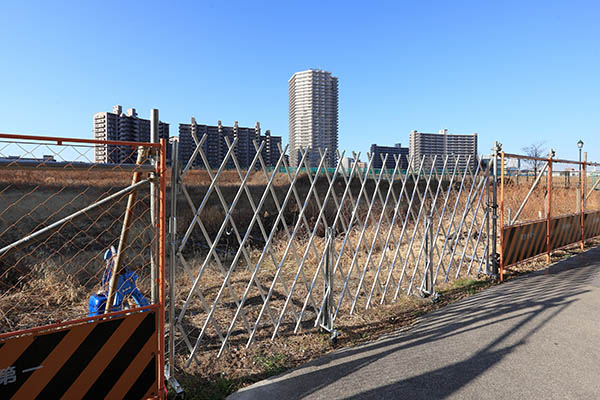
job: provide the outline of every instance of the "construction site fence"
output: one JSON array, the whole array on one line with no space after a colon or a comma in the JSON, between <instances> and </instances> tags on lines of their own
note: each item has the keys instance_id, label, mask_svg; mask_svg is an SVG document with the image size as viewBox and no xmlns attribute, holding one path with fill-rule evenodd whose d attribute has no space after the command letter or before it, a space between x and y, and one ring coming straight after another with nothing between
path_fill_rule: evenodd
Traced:
<instances>
[{"instance_id":1,"label":"construction site fence","mask_svg":"<svg viewBox=\"0 0 600 400\"><path fill-rule=\"evenodd\" d=\"M552 150L547 157L534 157L507 153L499 150L494 154L498 161L500 230L500 278L504 275L505 268L544 255L549 262L552 251L576 244L583 250L586 240L600 235L600 174L598 170L600 164L588 161L586 153L581 154L581 159L576 161L557 158ZM533 172L530 179L522 180L521 166ZM515 164L519 167L508 167Z\"/></svg>"},{"instance_id":2,"label":"construction site fence","mask_svg":"<svg viewBox=\"0 0 600 400\"><path fill-rule=\"evenodd\" d=\"M155 143L105 141L6 134L0 134L0 346L0 398L61 398L96 397L123 398L159 397L164 394L163 369L164 362L165 248L166 141Z\"/></svg>"},{"instance_id":3,"label":"construction site fence","mask_svg":"<svg viewBox=\"0 0 600 400\"><path fill-rule=\"evenodd\" d=\"M289 166L287 147L280 147L280 157L268 166L263 158L264 143L255 142L251 160L237 160L237 139L224 138L228 150L218 168L210 168L204 144L206 137L193 137L196 146L193 158L180 164L178 141L155 143L120 142L10 135L0 135L0 282L0 369L14 385L0 385L6 398L24 394L37 373L25 361L30 353L54 362L56 375L67 366L81 372L69 377L62 393L79 397L102 386L106 396L126 397L127 393L163 395L165 374L168 380L177 368L187 369L203 355L218 357L240 347L317 328L336 336L336 327L348 322L351 317L411 295L435 299L440 289L462 278L484 276L503 278L508 267L596 237L600 234L600 176L596 162L562 160L551 154L546 158L504 153L498 144L488 161L461 155L410 157L383 155L377 159L368 154L364 164L343 165L345 152L330 158L328 149L321 151L317 166L309 164L308 149L299 150L299 166ZM127 364L119 351L106 358L96 377L89 369L110 348L132 347L137 352ZM97 343L97 352L88 354L89 364L75 365L91 342ZM122 374L109 383L104 371L122 364ZM107 297L104 310L93 309L92 299ZM83 379L89 383L85 393L75 392L74 386ZM38 352L39 343L50 343L47 354ZM13 346L16 357L2 357ZM34 397L51 390L42 385ZM111 342L113 334L124 339L122 343ZM165 159L167 144L173 161ZM375 168L392 162L395 168Z\"/></svg>"}]
</instances>

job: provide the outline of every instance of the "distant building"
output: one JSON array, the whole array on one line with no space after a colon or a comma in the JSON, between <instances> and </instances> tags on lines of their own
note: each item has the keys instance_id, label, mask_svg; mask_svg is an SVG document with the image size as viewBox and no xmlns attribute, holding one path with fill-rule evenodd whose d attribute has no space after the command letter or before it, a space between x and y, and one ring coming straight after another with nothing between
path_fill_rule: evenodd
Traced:
<instances>
[{"instance_id":1,"label":"distant building","mask_svg":"<svg viewBox=\"0 0 600 400\"><path fill-rule=\"evenodd\" d=\"M205 165L200 154L196 156L191 165L198 167L207 167L213 169L219 168L228 153L228 148L225 138L231 143L237 138L237 143L234 149L235 157L241 169L247 169L251 164L256 154L254 144L255 140L259 146L264 141L265 143L261 154L266 166L274 166L280 157L279 147L282 141L280 136L272 136L268 129L263 137L261 133L260 123L257 122L254 128L239 126L237 121L230 127L222 125L220 120L215 126L198 124L193 117L190 124L179 124L179 144L178 159L185 164L191 159L196 147L194 135L199 142L206 134L202 149L209 165ZM234 169L235 165L233 158L229 157L225 167ZM260 161L256 162L256 168L260 167Z\"/></svg>"},{"instance_id":2,"label":"distant building","mask_svg":"<svg viewBox=\"0 0 600 400\"><path fill-rule=\"evenodd\" d=\"M388 146L379 146L376 144L372 144L370 148L371 157L373 157L373 162L372 164L373 168L383 168L383 159L387 154L385 168L390 169L394 169L396 166L396 157L400 157L399 169L404 169L408 168L408 164L409 148L401 146L399 142L392 147Z\"/></svg>"},{"instance_id":3,"label":"distant building","mask_svg":"<svg viewBox=\"0 0 600 400\"><path fill-rule=\"evenodd\" d=\"M354 164L355 160L354 158L350 157L343 157L341 161L341 167L345 169L351 169Z\"/></svg>"},{"instance_id":4,"label":"distant building","mask_svg":"<svg viewBox=\"0 0 600 400\"><path fill-rule=\"evenodd\" d=\"M14 156L10 155L5 157L0 157L0 161L5 162L24 162L22 161L40 163L56 162L54 155L44 155L40 158L32 157L28 157Z\"/></svg>"},{"instance_id":5,"label":"distant building","mask_svg":"<svg viewBox=\"0 0 600 400\"><path fill-rule=\"evenodd\" d=\"M356 167L358 169L366 169L368 165L368 163L351 157L345 157L340 161L341 167L342 168L348 170L350 170Z\"/></svg>"},{"instance_id":6,"label":"distant building","mask_svg":"<svg viewBox=\"0 0 600 400\"><path fill-rule=\"evenodd\" d=\"M282 136L272 136L270 130L266 130L264 136L261 136L261 141L264 140L265 141L265 145L263 149L263 160L267 166L275 166L279 160L281 156ZM281 162L280 167L284 167L283 161Z\"/></svg>"},{"instance_id":7,"label":"distant building","mask_svg":"<svg viewBox=\"0 0 600 400\"><path fill-rule=\"evenodd\" d=\"M94 114L93 118L94 130L94 138L97 140L143 142L150 142L150 120L139 118L135 109L130 107L125 115L120 105L113 106L113 112L101 112ZM132 152L130 148L119 148L119 146L108 144L95 144L94 159L95 163L136 163L137 151ZM163 122L159 122L159 138L169 139L169 124Z\"/></svg>"},{"instance_id":8,"label":"distant building","mask_svg":"<svg viewBox=\"0 0 600 400\"><path fill-rule=\"evenodd\" d=\"M298 166L301 160L300 150L310 148L307 160L309 166L317 166L321 158L320 151L328 150L325 166L335 167L337 163L338 133L338 79L329 72L321 70L310 69L306 71L297 72L288 80L289 90L289 138L290 160L291 166Z\"/></svg>"},{"instance_id":9,"label":"distant building","mask_svg":"<svg viewBox=\"0 0 600 400\"><path fill-rule=\"evenodd\" d=\"M448 129L442 129L438 134L418 132L415 130L411 131L409 147L411 157L415 157L415 163L420 162L423 156L428 156L424 163L424 168L431 168L431 158L437 155L436 168L441 169L443 166L445 156L459 156L458 169L464 169L467 165L468 160L470 156L469 166L473 169L477 164L477 133L469 134L448 134ZM448 162L453 164L448 168L453 167L456 158L451 157Z\"/></svg>"}]
</instances>

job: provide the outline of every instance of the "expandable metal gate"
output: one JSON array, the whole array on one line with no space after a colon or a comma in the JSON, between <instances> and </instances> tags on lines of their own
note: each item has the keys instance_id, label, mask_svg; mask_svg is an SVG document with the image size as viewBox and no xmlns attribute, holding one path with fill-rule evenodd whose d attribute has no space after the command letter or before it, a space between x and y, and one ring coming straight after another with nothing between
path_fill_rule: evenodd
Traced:
<instances>
[{"instance_id":1,"label":"expandable metal gate","mask_svg":"<svg viewBox=\"0 0 600 400\"><path fill-rule=\"evenodd\" d=\"M207 135L198 138L192 130L195 147L193 155L184 167L177 166L178 142L173 143L173 166L170 233L171 243L171 272L181 268L190 281L187 289L177 288L184 296L175 306L176 296L171 295L169 307L169 360L175 360L176 335L188 351L187 367L194 360L203 342L219 348L218 355L229 351L227 342L244 340L248 347L270 327L272 340L283 329L296 332L310 320L335 335L334 322L340 315L368 309L375 301L382 303L396 300L401 292L434 295L435 284L470 274L497 274L495 251L496 243L490 234L490 216L496 220L495 195L496 180L490 177L491 168L468 157L452 156L409 159L395 156L393 169L376 169L371 156L365 169L355 164L349 169L342 168L342 152L335 168L326 168L326 152L321 152L316 168L308 163L309 150L300 151L300 168L289 168L285 147L272 167L265 164L263 143L254 142L253 160L242 170L236 154L237 137L232 142L225 136L226 154L217 170L205 169L210 179L199 199L192 195L193 181L189 176L196 158L209 165L205 143ZM225 195L220 179L231 171L239 183ZM242 223L234 217L243 200L251 215L250 222ZM249 182L252 175L264 178L259 195ZM175 230L182 221L185 209L191 213L181 235ZM232 237L236 241L231 254L223 250L224 243ZM207 227L204 222L223 214L216 227ZM262 243L259 254L250 246L250 241ZM179 197L187 204L184 210L176 201ZM175 288L174 274L170 273L170 287ZM387 155L381 161L386 165Z\"/></svg>"}]
</instances>

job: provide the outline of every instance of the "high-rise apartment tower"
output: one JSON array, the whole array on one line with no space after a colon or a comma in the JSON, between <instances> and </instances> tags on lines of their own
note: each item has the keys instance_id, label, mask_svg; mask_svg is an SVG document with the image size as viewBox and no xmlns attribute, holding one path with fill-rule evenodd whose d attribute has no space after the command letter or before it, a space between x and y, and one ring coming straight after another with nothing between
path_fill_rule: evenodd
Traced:
<instances>
[{"instance_id":1,"label":"high-rise apartment tower","mask_svg":"<svg viewBox=\"0 0 600 400\"><path fill-rule=\"evenodd\" d=\"M321 70L311 69L295 73L289 80L289 136L290 162L291 166L297 166L301 159L300 149L311 149L307 158L310 166L317 166L320 159L320 152L327 149L326 166L333 167L337 164L338 126L338 78L333 76L328 72Z\"/></svg>"},{"instance_id":2,"label":"high-rise apartment tower","mask_svg":"<svg viewBox=\"0 0 600 400\"><path fill-rule=\"evenodd\" d=\"M135 109L131 108L124 114L120 105L113 106L113 112L102 112L94 114L94 139L99 140L141 142L150 142L150 120L139 118ZM99 163L136 163L136 152L131 153L130 149L120 148L111 144L95 144L94 162ZM159 138L169 138L169 124L163 122L159 122Z\"/></svg>"}]
</instances>

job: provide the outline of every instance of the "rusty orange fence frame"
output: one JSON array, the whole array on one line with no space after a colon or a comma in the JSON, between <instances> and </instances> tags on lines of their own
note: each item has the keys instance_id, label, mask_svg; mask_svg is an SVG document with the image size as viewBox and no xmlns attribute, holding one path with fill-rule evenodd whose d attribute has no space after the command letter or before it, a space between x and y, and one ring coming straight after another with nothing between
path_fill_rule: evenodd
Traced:
<instances>
[{"instance_id":1,"label":"rusty orange fence frame","mask_svg":"<svg viewBox=\"0 0 600 400\"><path fill-rule=\"evenodd\" d=\"M500 215L500 280L503 281L505 265L504 251L506 246L505 239L505 220L504 216L505 182L505 158L511 158L523 160L548 162L547 181L547 204L545 241L546 253L546 259L549 263L552 250L557 250L551 246L552 226L552 167L553 163L559 163L576 165L580 165L580 214L579 222L580 224L580 249L583 250L585 242L585 181L587 166L600 166L600 163L587 162L587 152L584 153L584 157L582 161L578 161L559 159L554 158L550 153L548 158L536 157L507 153L500 151L500 197L499 201ZM540 256L541 254L530 257L532 258ZM540 221L534 221L535 224ZM573 243L567 244L572 245Z\"/></svg>"},{"instance_id":2,"label":"rusty orange fence frame","mask_svg":"<svg viewBox=\"0 0 600 400\"><path fill-rule=\"evenodd\" d=\"M120 146L127 146L135 148L141 147L152 148L160 156L155 168L156 175L160 181L159 186L159 203L158 224L154 228L159 230L158 259L158 272L156 278L158 282L154 282L159 289L158 303L147 306L127 310L127 314L156 310L158 314L158 336L157 351L158 359L156 375L159 386L159 398L166 398L167 391L164 378L165 352L165 286L166 252L166 175L167 168L166 153L167 139L160 139L160 143L121 141L103 140L72 138L0 133L0 139L24 140L32 143L41 142L62 145L69 143L85 145L106 144ZM124 315L124 311L114 311L97 316L74 319L53 324L15 331L0 334L0 339L6 339L23 336L37 334L55 329L87 323L92 323Z\"/></svg>"},{"instance_id":3,"label":"rusty orange fence frame","mask_svg":"<svg viewBox=\"0 0 600 400\"><path fill-rule=\"evenodd\" d=\"M157 374L159 381L159 391L166 399L166 389L164 377L165 355L165 306L166 302L165 291L166 250L166 172L167 168L166 157L166 153L167 139L160 139L160 152L157 175L160 179L159 198L159 273L156 275L159 280L159 303L160 307L159 312L159 370Z\"/></svg>"}]
</instances>

